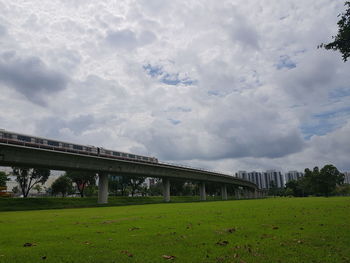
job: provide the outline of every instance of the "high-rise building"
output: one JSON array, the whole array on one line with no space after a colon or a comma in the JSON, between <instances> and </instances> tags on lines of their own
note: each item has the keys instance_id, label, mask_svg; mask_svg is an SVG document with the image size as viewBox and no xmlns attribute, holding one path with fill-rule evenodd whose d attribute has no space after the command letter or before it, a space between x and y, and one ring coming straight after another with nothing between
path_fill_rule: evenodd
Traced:
<instances>
[{"instance_id":1,"label":"high-rise building","mask_svg":"<svg viewBox=\"0 0 350 263\"><path fill-rule=\"evenodd\" d=\"M283 188L284 186L284 182L282 174L280 171L272 170L268 170L264 173L262 174L265 176L263 176L266 183L266 187L267 189L271 188L272 184L273 184L278 188Z\"/></svg>"},{"instance_id":2,"label":"high-rise building","mask_svg":"<svg viewBox=\"0 0 350 263\"><path fill-rule=\"evenodd\" d=\"M261 189L269 189L272 181L276 186L276 187L280 188L284 187L284 182L283 177L280 171L270 170L267 171L262 173L263 172L257 172L255 171L247 173L246 171L239 171L236 173L236 177L250 181L254 183Z\"/></svg>"},{"instance_id":3,"label":"high-rise building","mask_svg":"<svg viewBox=\"0 0 350 263\"><path fill-rule=\"evenodd\" d=\"M285 182L288 183L288 182L293 180L297 180L305 175L304 174L304 173L296 171L289 171L289 172L285 174Z\"/></svg>"},{"instance_id":4,"label":"high-rise building","mask_svg":"<svg viewBox=\"0 0 350 263\"><path fill-rule=\"evenodd\" d=\"M247 173L246 171L238 171L238 173L236 173L236 177L243 179L248 180Z\"/></svg>"},{"instance_id":5,"label":"high-rise building","mask_svg":"<svg viewBox=\"0 0 350 263\"><path fill-rule=\"evenodd\" d=\"M262 173L260 172L253 171L248 173L247 172L247 177L249 181L253 182L257 185L259 189L263 189L265 186L265 184L263 182Z\"/></svg>"},{"instance_id":6,"label":"high-rise building","mask_svg":"<svg viewBox=\"0 0 350 263\"><path fill-rule=\"evenodd\" d=\"M343 173L344 175L344 184L350 184L350 172L345 172Z\"/></svg>"}]
</instances>

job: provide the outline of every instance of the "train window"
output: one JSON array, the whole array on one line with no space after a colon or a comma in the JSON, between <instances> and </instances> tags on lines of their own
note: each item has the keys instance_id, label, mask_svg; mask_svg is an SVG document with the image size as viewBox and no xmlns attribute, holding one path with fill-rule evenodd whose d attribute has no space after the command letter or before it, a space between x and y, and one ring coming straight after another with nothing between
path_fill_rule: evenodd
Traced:
<instances>
[{"instance_id":1,"label":"train window","mask_svg":"<svg viewBox=\"0 0 350 263\"><path fill-rule=\"evenodd\" d=\"M44 144L44 143L43 139L40 139L36 138L35 141L35 143L40 144Z\"/></svg>"},{"instance_id":2,"label":"train window","mask_svg":"<svg viewBox=\"0 0 350 263\"><path fill-rule=\"evenodd\" d=\"M135 155L131 154L129 154L129 158L135 159Z\"/></svg>"},{"instance_id":3,"label":"train window","mask_svg":"<svg viewBox=\"0 0 350 263\"><path fill-rule=\"evenodd\" d=\"M120 156L120 153L118 152L113 152L113 155L116 156Z\"/></svg>"},{"instance_id":4,"label":"train window","mask_svg":"<svg viewBox=\"0 0 350 263\"><path fill-rule=\"evenodd\" d=\"M93 150L89 147L86 147L86 151L91 152Z\"/></svg>"},{"instance_id":5,"label":"train window","mask_svg":"<svg viewBox=\"0 0 350 263\"><path fill-rule=\"evenodd\" d=\"M70 145L66 143L62 143L62 147L67 148L69 148Z\"/></svg>"},{"instance_id":6,"label":"train window","mask_svg":"<svg viewBox=\"0 0 350 263\"><path fill-rule=\"evenodd\" d=\"M128 157L129 156L125 153L122 153L123 158L124 157Z\"/></svg>"},{"instance_id":7,"label":"train window","mask_svg":"<svg viewBox=\"0 0 350 263\"><path fill-rule=\"evenodd\" d=\"M53 146L54 146L58 147L59 145L59 143L55 141L52 141L48 140L48 145Z\"/></svg>"},{"instance_id":8,"label":"train window","mask_svg":"<svg viewBox=\"0 0 350 263\"><path fill-rule=\"evenodd\" d=\"M106 151L105 149L105 154L110 155L111 155L111 152L110 151Z\"/></svg>"},{"instance_id":9,"label":"train window","mask_svg":"<svg viewBox=\"0 0 350 263\"><path fill-rule=\"evenodd\" d=\"M73 145L73 149L78 150L83 150L83 147L79 145Z\"/></svg>"},{"instance_id":10,"label":"train window","mask_svg":"<svg viewBox=\"0 0 350 263\"><path fill-rule=\"evenodd\" d=\"M17 135L17 139L21 141L30 142L31 142L31 138L27 136Z\"/></svg>"},{"instance_id":11,"label":"train window","mask_svg":"<svg viewBox=\"0 0 350 263\"><path fill-rule=\"evenodd\" d=\"M12 139L13 138L12 134L4 133L3 136L3 138Z\"/></svg>"},{"instance_id":12,"label":"train window","mask_svg":"<svg viewBox=\"0 0 350 263\"><path fill-rule=\"evenodd\" d=\"M148 161L149 158L146 157L142 157L143 160Z\"/></svg>"}]
</instances>

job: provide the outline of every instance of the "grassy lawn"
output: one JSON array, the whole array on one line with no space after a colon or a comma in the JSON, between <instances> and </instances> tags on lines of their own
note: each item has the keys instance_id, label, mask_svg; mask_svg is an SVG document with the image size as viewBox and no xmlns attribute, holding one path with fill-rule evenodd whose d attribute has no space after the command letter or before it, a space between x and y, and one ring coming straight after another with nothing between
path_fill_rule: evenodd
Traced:
<instances>
[{"instance_id":1,"label":"grassy lawn","mask_svg":"<svg viewBox=\"0 0 350 263\"><path fill-rule=\"evenodd\" d=\"M99 262L103 263L122 262L196 262L200 263L213 262L282 262L306 262L350 262L350 197L338 197L336 198L284 198L232 201L205 202L109 207L9 212L0 212L0 263L61 262Z\"/></svg>"},{"instance_id":2,"label":"grassy lawn","mask_svg":"<svg viewBox=\"0 0 350 263\"><path fill-rule=\"evenodd\" d=\"M164 203L163 198L159 196L149 197L132 197L110 196L108 204L101 205L97 204L97 197L86 197L82 198L78 197L70 198L48 197L40 198L0 198L0 211L10 211L33 210L54 209L73 208L96 207L118 206L133 205ZM171 202L175 203L190 202L195 202L200 200L199 196L171 196ZM217 197L206 197L210 201L214 201L221 200L221 197L215 196Z\"/></svg>"}]
</instances>

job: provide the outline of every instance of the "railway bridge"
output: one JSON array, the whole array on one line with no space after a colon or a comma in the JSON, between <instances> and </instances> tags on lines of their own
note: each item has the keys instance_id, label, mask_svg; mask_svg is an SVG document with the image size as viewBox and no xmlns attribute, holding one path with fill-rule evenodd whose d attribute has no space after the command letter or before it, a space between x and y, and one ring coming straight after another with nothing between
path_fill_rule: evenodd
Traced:
<instances>
[{"instance_id":1,"label":"railway bridge","mask_svg":"<svg viewBox=\"0 0 350 263\"><path fill-rule=\"evenodd\" d=\"M182 166L169 164L160 162L156 163L150 163L127 160L105 158L105 157L87 155L61 151L30 147L22 145L17 145L0 143L0 166L13 166L37 168L44 168L56 170L78 170L93 171L97 173L99 178L98 183L98 203L102 204L108 202L108 174L114 174L128 176L140 176L161 178L163 183L163 191L164 201L170 202L170 188L171 178L181 179L194 181L199 183L200 200L206 200L206 183L214 182L221 184L221 195L223 200L227 200L227 185L237 185L240 189L235 190L236 198L263 198L264 192L258 189L254 183L225 174Z\"/></svg>"}]
</instances>

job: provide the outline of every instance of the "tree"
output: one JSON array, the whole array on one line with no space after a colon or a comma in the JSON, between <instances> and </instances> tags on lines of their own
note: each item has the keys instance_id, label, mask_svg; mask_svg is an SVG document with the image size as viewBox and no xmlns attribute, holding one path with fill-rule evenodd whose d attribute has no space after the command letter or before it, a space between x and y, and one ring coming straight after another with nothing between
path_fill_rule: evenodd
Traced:
<instances>
[{"instance_id":1,"label":"tree","mask_svg":"<svg viewBox=\"0 0 350 263\"><path fill-rule=\"evenodd\" d=\"M339 185L343 183L344 179L344 175L338 171L338 170L335 166L328 164L330 165L325 165L319 172L318 176L317 177L317 186L316 184L317 193L324 195L328 197L331 193L335 191L337 185Z\"/></svg>"},{"instance_id":2,"label":"tree","mask_svg":"<svg viewBox=\"0 0 350 263\"><path fill-rule=\"evenodd\" d=\"M42 190L42 186L38 184L34 186L33 189L37 191L38 194L40 194Z\"/></svg>"},{"instance_id":3,"label":"tree","mask_svg":"<svg viewBox=\"0 0 350 263\"><path fill-rule=\"evenodd\" d=\"M43 184L46 182L50 175L50 170L44 169L37 169L18 167L12 167L13 173L16 177L16 180L19 184L23 197L25 198L28 196L29 192L35 185L39 184Z\"/></svg>"},{"instance_id":4,"label":"tree","mask_svg":"<svg viewBox=\"0 0 350 263\"><path fill-rule=\"evenodd\" d=\"M12 188L12 192L15 194L18 194L20 191L18 187L19 186L16 186Z\"/></svg>"},{"instance_id":5,"label":"tree","mask_svg":"<svg viewBox=\"0 0 350 263\"><path fill-rule=\"evenodd\" d=\"M271 180L269 183L269 187L268 194L273 196L277 196L279 191L279 190L276 183L275 182Z\"/></svg>"},{"instance_id":6,"label":"tree","mask_svg":"<svg viewBox=\"0 0 350 263\"><path fill-rule=\"evenodd\" d=\"M300 197L304 196L304 190L302 186L302 179L298 179L300 180L292 180L286 183L286 193L291 194L294 196Z\"/></svg>"},{"instance_id":7,"label":"tree","mask_svg":"<svg viewBox=\"0 0 350 263\"><path fill-rule=\"evenodd\" d=\"M115 194L116 196L118 195L118 191L120 187L119 186L119 181L117 177L113 176L110 176L108 182L109 192Z\"/></svg>"},{"instance_id":8,"label":"tree","mask_svg":"<svg viewBox=\"0 0 350 263\"><path fill-rule=\"evenodd\" d=\"M96 183L96 174L95 172L87 171L89 172L83 171L67 171L65 175L66 176L72 180L72 182L76 184L78 190L81 197L84 197L84 192L85 188L89 185L95 185Z\"/></svg>"},{"instance_id":9,"label":"tree","mask_svg":"<svg viewBox=\"0 0 350 263\"><path fill-rule=\"evenodd\" d=\"M6 182L9 181L8 175L4 172L2 171L0 171L0 187L6 187Z\"/></svg>"},{"instance_id":10,"label":"tree","mask_svg":"<svg viewBox=\"0 0 350 263\"><path fill-rule=\"evenodd\" d=\"M182 179L178 179L172 178L170 181L170 194L175 196L179 196L183 195L185 183L185 182L187 182Z\"/></svg>"},{"instance_id":11,"label":"tree","mask_svg":"<svg viewBox=\"0 0 350 263\"><path fill-rule=\"evenodd\" d=\"M130 186L131 182L131 178L127 176L120 176L119 179L119 184L121 191L121 195L123 196L128 195L128 187Z\"/></svg>"},{"instance_id":12,"label":"tree","mask_svg":"<svg viewBox=\"0 0 350 263\"><path fill-rule=\"evenodd\" d=\"M340 185L336 187L335 193L338 195L349 196L350 194L350 184L342 184L344 185Z\"/></svg>"},{"instance_id":13,"label":"tree","mask_svg":"<svg viewBox=\"0 0 350 263\"><path fill-rule=\"evenodd\" d=\"M64 176L61 176L54 181L51 187L52 189L52 194L54 194L54 195L59 193L63 195L61 196L64 197L73 190L72 185L72 181L68 176L62 175Z\"/></svg>"},{"instance_id":14,"label":"tree","mask_svg":"<svg viewBox=\"0 0 350 263\"><path fill-rule=\"evenodd\" d=\"M144 183L145 179L144 177L136 176L132 176L130 182L131 191L131 195L134 196L135 192L140 189L140 186Z\"/></svg>"},{"instance_id":15,"label":"tree","mask_svg":"<svg viewBox=\"0 0 350 263\"><path fill-rule=\"evenodd\" d=\"M324 48L327 50L338 50L342 55L343 60L345 63L350 55L350 2L346 1L344 5L347 6L347 10L343 13L337 16L341 17L337 24L338 24L338 31L337 35L332 37L334 41L327 44L322 44L317 47L320 48Z\"/></svg>"},{"instance_id":16,"label":"tree","mask_svg":"<svg viewBox=\"0 0 350 263\"><path fill-rule=\"evenodd\" d=\"M305 175L301 178L296 181L291 181L286 184L286 188L292 190L294 196L298 196L319 195L328 196L335 192L337 186L343 183L344 179L344 175L339 172L335 166L329 164L324 166L321 170L317 167L314 167L312 171L308 168L305 169Z\"/></svg>"},{"instance_id":17,"label":"tree","mask_svg":"<svg viewBox=\"0 0 350 263\"><path fill-rule=\"evenodd\" d=\"M163 193L163 187L162 182L163 181L159 180L155 183L156 184L150 185L149 192L149 194L152 196L161 196Z\"/></svg>"}]
</instances>

